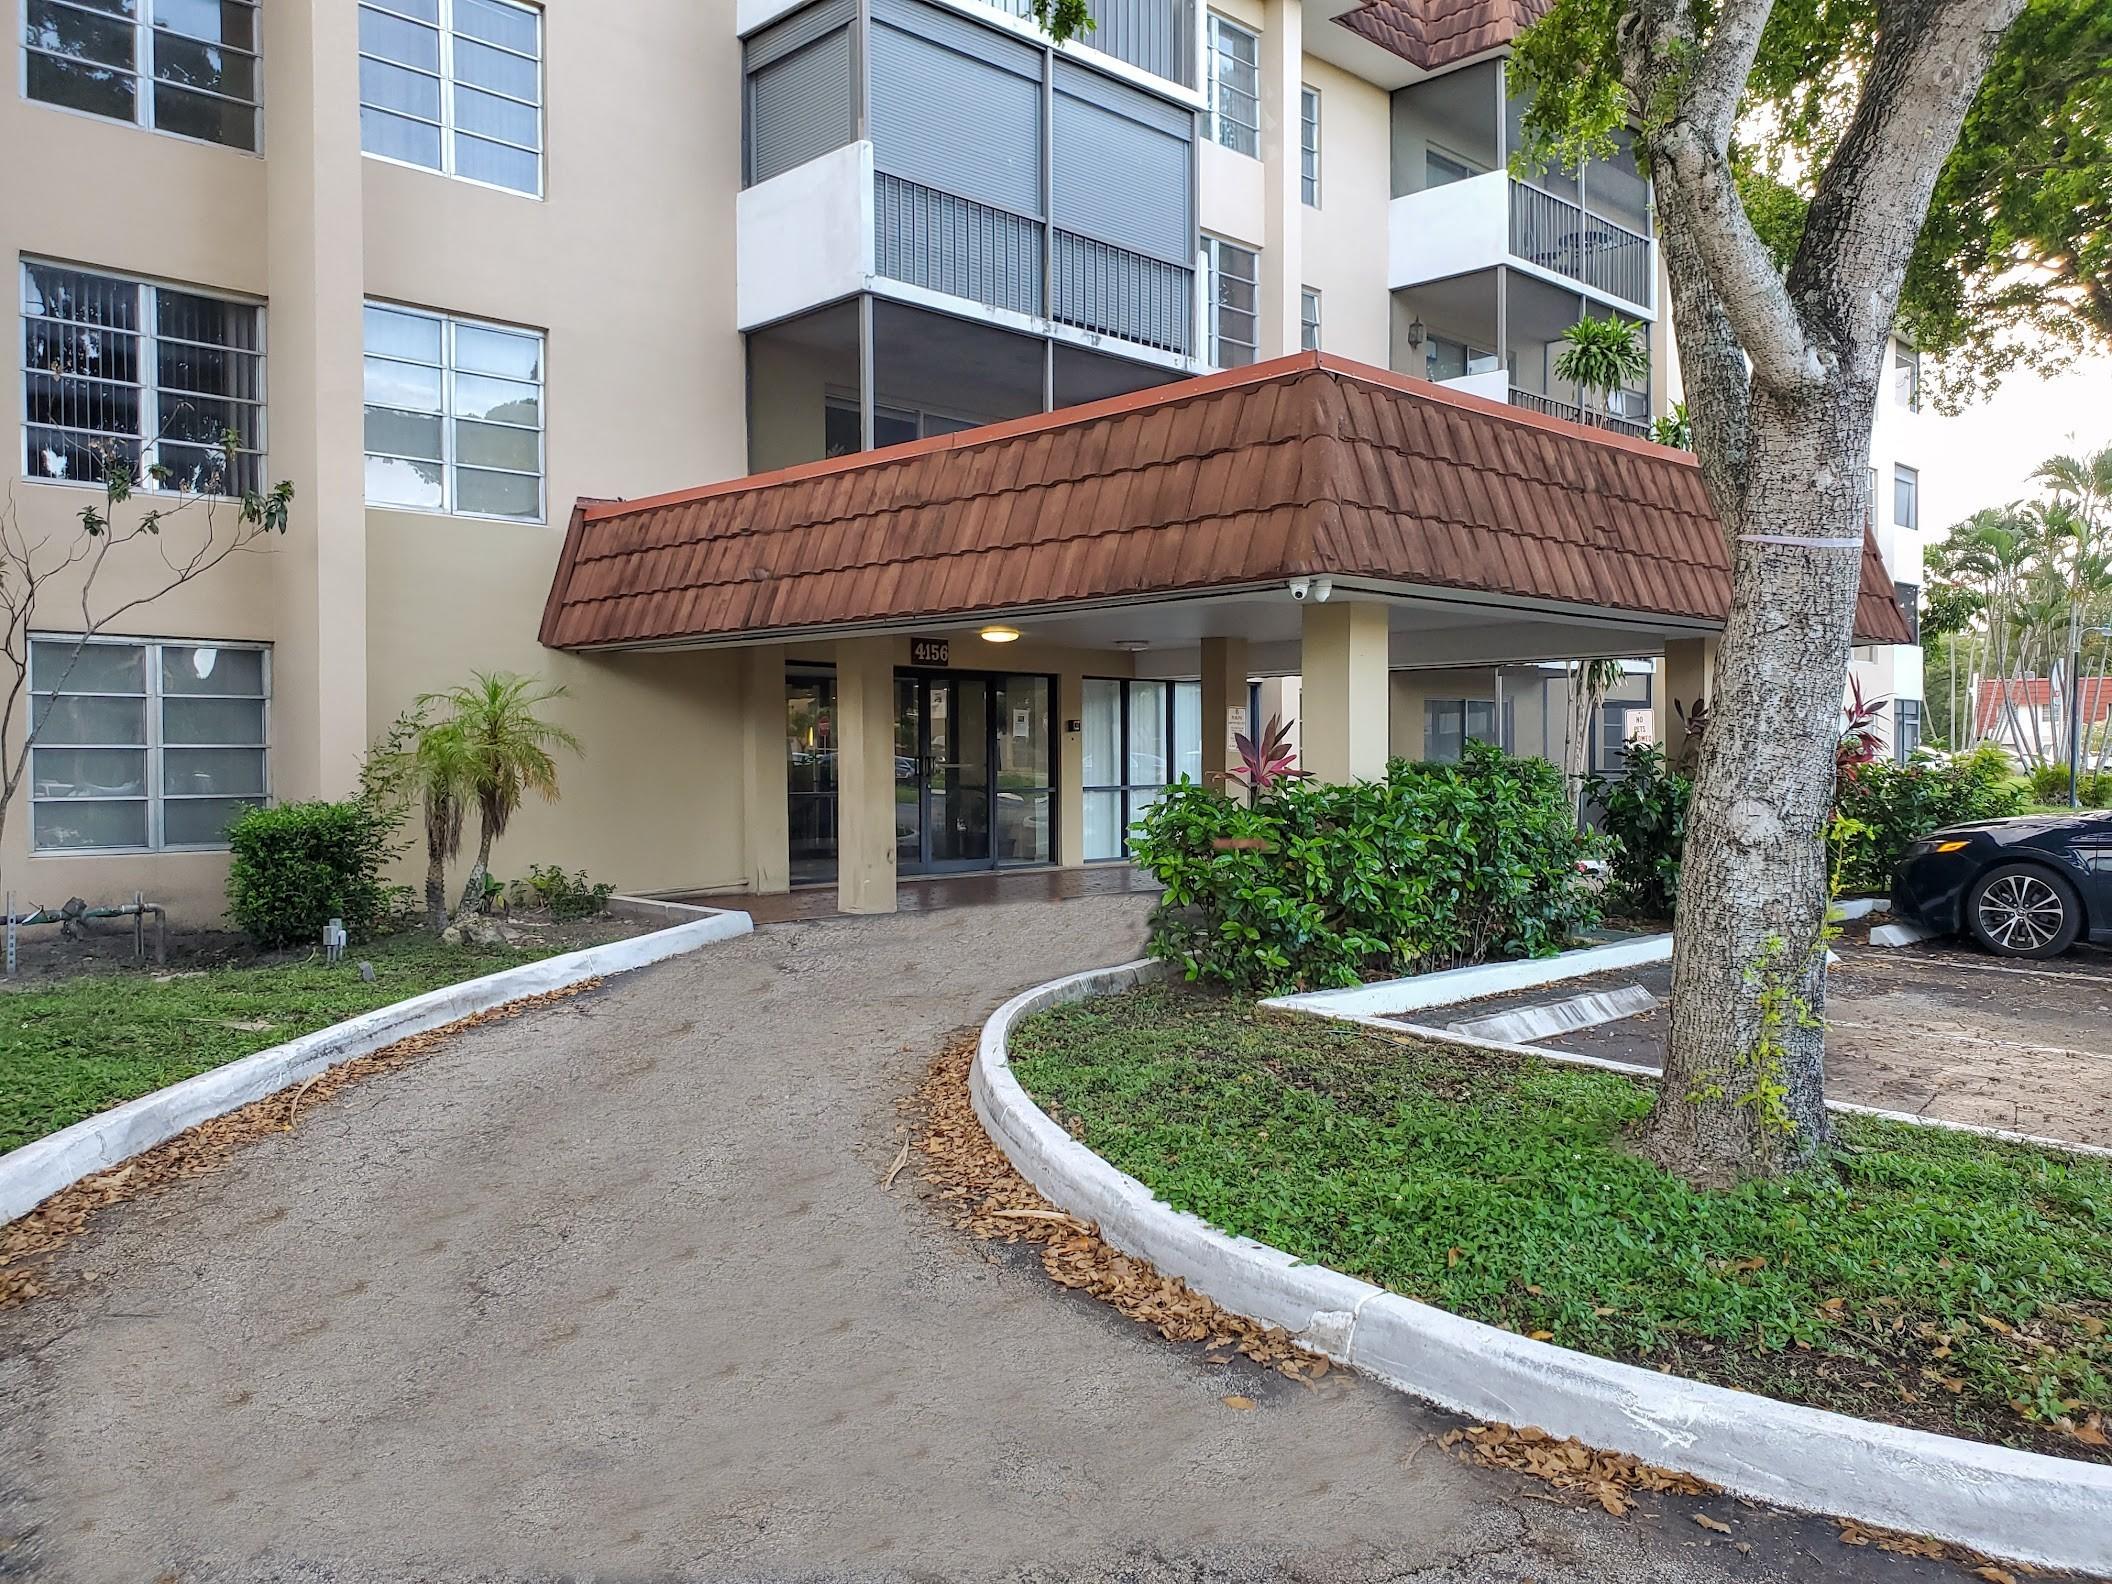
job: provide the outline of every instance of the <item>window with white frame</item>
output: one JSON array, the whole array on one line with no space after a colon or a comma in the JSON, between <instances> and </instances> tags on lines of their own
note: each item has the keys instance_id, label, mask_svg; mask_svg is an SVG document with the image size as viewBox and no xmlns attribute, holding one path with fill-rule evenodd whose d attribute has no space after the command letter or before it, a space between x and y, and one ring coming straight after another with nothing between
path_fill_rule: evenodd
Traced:
<instances>
[{"instance_id":1,"label":"window with white frame","mask_svg":"<svg viewBox=\"0 0 2112 1584\"><path fill-rule=\"evenodd\" d=\"M1256 360L1258 348L1258 253L1215 237L1202 238L1206 254L1210 311L1210 358L1217 367L1247 366Z\"/></svg>"},{"instance_id":2,"label":"window with white frame","mask_svg":"<svg viewBox=\"0 0 2112 1584\"><path fill-rule=\"evenodd\" d=\"M371 302L364 309L365 367L366 500L369 505L531 521L544 520L543 333Z\"/></svg>"},{"instance_id":3,"label":"window with white frame","mask_svg":"<svg viewBox=\"0 0 2112 1584\"><path fill-rule=\"evenodd\" d=\"M257 0L24 0L23 83L29 99L144 127L253 152L259 148L259 97L262 73L258 52Z\"/></svg>"},{"instance_id":4,"label":"window with white frame","mask_svg":"<svg viewBox=\"0 0 2112 1584\"><path fill-rule=\"evenodd\" d=\"M1301 347L1306 350L1318 350L1320 346L1321 328L1321 294L1316 290L1308 287L1301 289Z\"/></svg>"},{"instance_id":5,"label":"window with white frame","mask_svg":"<svg viewBox=\"0 0 2112 1584\"><path fill-rule=\"evenodd\" d=\"M1259 157L1259 122L1258 35L1214 13L1208 17L1210 136L1222 146L1252 157Z\"/></svg>"},{"instance_id":6,"label":"window with white frame","mask_svg":"<svg viewBox=\"0 0 2112 1584\"><path fill-rule=\"evenodd\" d=\"M1320 93L1311 87L1301 87L1301 198L1304 205L1318 207L1320 200Z\"/></svg>"},{"instance_id":7,"label":"window with white frame","mask_svg":"<svg viewBox=\"0 0 2112 1584\"><path fill-rule=\"evenodd\" d=\"M30 669L34 739L30 771L33 850L39 851L150 850L224 847L228 823L269 796L267 753L269 651L261 645L42 636L31 642Z\"/></svg>"},{"instance_id":8,"label":"window with white frame","mask_svg":"<svg viewBox=\"0 0 2112 1584\"><path fill-rule=\"evenodd\" d=\"M232 495L261 489L264 439L263 309L256 303L55 264L23 260L21 270L24 419L23 477L64 482L103 483L114 465L129 469L137 487Z\"/></svg>"},{"instance_id":9,"label":"window with white frame","mask_svg":"<svg viewBox=\"0 0 2112 1584\"><path fill-rule=\"evenodd\" d=\"M512 0L359 0L359 27L362 148L369 154L532 195L542 194L543 103L541 10Z\"/></svg>"},{"instance_id":10,"label":"window with white frame","mask_svg":"<svg viewBox=\"0 0 2112 1584\"><path fill-rule=\"evenodd\" d=\"M1894 465L1894 494L1893 521L1896 527L1912 530L1918 529L1918 470L1904 465Z\"/></svg>"},{"instance_id":11,"label":"window with white frame","mask_svg":"<svg viewBox=\"0 0 2112 1584\"><path fill-rule=\"evenodd\" d=\"M1920 369L1918 349L1896 339L1892 342L1892 372L1895 403L1912 411L1919 411Z\"/></svg>"}]
</instances>

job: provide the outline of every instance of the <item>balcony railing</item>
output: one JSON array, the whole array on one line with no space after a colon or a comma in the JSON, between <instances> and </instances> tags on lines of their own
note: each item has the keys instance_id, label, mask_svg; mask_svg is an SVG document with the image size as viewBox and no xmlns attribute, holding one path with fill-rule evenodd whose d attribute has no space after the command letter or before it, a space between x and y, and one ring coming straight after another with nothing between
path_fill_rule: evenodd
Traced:
<instances>
[{"instance_id":1,"label":"balcony railing","mask_svg":"<svg viewBox=\"0 0 2112 1584\"><path fill-rule=\"evenodd\" d=\"M1587 412L1578 405L1539 393L1512 386L1509 394L1510 404L1548 415L1641 438L1649 438L1649 424L1634 419L1598 411Z\"/></svg>"},{"instance_id":2,"label":"balcony railing","mask_svg":"<svg viewBox=\"0 0 2112 1584\"><path fill-rule=\"evenodd\" d=\"M1046 316L1064 324L1184 356L1192 349L1194 270L1062 230L1053 231L1053 289L1045 299L1043 284L1043 222L879 172L874 177L876 270L884 277L1026 315Z\"/></svg>"},{"instance_id":3,"label":"balcony railing","mask_svg":"<svg viewBox=\"0 0 2112 1584\"><path fill-rule=\"evenodd\" d=\"M1651 250L1649 240L1575 204L1523 182L1510 183L1510 251L1518 257L1581 282L1598 291L1643 306L1651 305Z\"/></svg>"},{"instance_id":4,"label":"balcony railing","mask_svg":"<svg viewBox=\"0 0 2112 1584\"><path fill-rule=\"evenodd\" d=\"M1043 310L1041 222L882 173L874 176L876 270L888 278L1024 314L1037 315Z\"/></svg>"},{"instance_id":5,"label":"balcony railing","mask_svg":"<svg viewBox=\"0 0 2112 1584\"><path fill-rule=\"evenodd\" d=\"M1091 10L1096 25L1077 39L1081 43L1160 77L1190 87L1195 87L1196 44L1194 0L1094 0ZM1031 16L1031 0L991 0L999 9L1020 17Z\"/></svg>"},{"instance_id":6,"label":"balcony railing","mask_svg":"<svg viewBox=\"0 0 2112 1584\"><path fill-rule=\"evenodd\" d=\"M1054 234L1054 289L1051 316L1060 322L1182 355L1190 352L1194 270L1060 230Z\"/></svg>"}]
</instances>

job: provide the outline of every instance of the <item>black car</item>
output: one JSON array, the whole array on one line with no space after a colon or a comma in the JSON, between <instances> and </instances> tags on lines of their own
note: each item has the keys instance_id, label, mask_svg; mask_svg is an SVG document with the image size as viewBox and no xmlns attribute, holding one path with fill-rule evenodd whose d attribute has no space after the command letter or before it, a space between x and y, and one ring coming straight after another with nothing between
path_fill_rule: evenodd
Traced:
<instances>
[{"instance_id":1,"label":"black car","mask_svg":"<svg viewBox=\"0 0 2112 1584\"><path fill-rule=\"evenodd\" d=\"M2072 814L2024 816L1948 827L1912 844L1898 867L1892 889L1893 912L1943 934L1967 933L1994 954L2048 959L2065 951L2079 939L2112 944L2112 812L2084 811Z\"/></svg>"}]
</instances>

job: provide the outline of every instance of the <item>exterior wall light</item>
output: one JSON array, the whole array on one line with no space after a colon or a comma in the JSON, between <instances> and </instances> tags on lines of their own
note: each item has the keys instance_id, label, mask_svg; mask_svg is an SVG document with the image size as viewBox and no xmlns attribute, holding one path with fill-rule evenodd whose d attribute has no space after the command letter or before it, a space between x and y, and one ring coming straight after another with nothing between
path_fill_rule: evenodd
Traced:
<instances>
[{"instance_id":1,"label":"exterior wall light","mask_svg":"<svg viewBox=\"0 0 2112 1584\"><path fill-rule=\"evenodd\" d=\"M1012 627L1000 625L991 625L980 628L980 637L986 641L1000 644L1014 642L1021 637L1020 631Z\"/></svg>"}]
</instances>

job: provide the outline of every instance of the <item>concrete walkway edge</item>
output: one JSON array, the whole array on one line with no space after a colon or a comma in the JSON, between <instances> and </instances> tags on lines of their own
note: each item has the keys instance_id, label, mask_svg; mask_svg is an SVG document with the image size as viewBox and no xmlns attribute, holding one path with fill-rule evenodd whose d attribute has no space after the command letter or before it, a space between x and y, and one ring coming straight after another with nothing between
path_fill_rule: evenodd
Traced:
<instances>
[{"instance_id":1,"label":"concrete walkway edge","mask_svg":"<svg viewBox=\"0 0 2112 1584\"><path fill-rule=\"evenodd\" d=\"M593 978L628 971L751 932L753 925L746 912L718 911L664 929L530 963L445 987L351 1018L197 1075L99 1113L0 1156L0 1226L29 1212L52 1194L203 1123L351 1059L371 1053L397 1041L524 998L560 990Z\"/></svg>"},{"instance_id":2,"label":"concrete walkway edge","mask_svg":"<svg viewBox=\"0 0 2112 1584\"><path fill-rule=\"evenodd\" d=\"M1867 1421L1596 1358L1453 1315L1217 1229L1156 1199L1147 1187L1088 1151L1035 1105L1012 1073L1006 1044L1011 1026L1035 1011L1125 989L1165 973L1161 963L1135 962L1051 981L1010 999L984 1025L970 1078L972 1103L990 1135L1014 1166L1057 1208L1095 1222L1108 1243L1179 1278L1228 1309L1294 1333L1303 1343L1392 1387L1470 1417L1526 1425L1693 1473L1749 1498L1943 1539L2009 1560L2094 1574L2112 1573L2112 1468Z\"/></svg>"}]
</instances>

